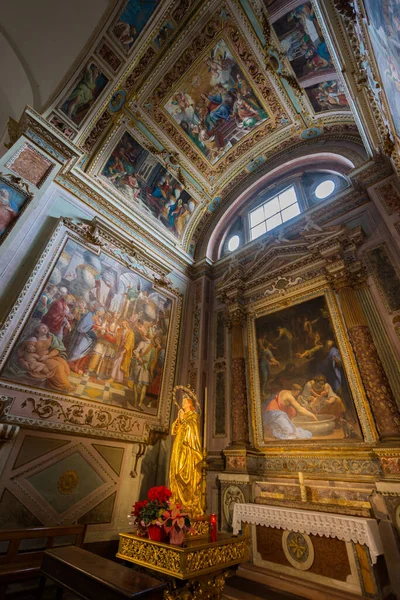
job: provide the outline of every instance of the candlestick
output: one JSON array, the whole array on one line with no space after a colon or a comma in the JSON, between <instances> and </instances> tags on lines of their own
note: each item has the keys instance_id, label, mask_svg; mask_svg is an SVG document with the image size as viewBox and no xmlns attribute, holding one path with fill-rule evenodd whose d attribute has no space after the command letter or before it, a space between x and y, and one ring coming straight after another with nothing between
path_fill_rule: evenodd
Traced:
<instances>
[{"instance_id":1,"label":"candlestick","mask_svg":"<svg viewBox=\"0 0 400 600\"><path fill-rule=\"evenodd\" d=\"M206 450L207 438L207 408L208 398L207 387L205 387L204 392L203 417L203 454L204 454Z\"/></svg>"},{"instance_id":2,"label":"candlestick","mask_svg":"<svg viewBox=\"0 0 400 600\"><path fill-rule=\"evenodd\" d=\"M298 472L298 476L300 487L301 499L303 502L307 502L307 494L306 487L304 483L304 475L302 472Z\"/></svg>"},{"instance_id":3,"label":"candlestick","mask_svg":"<svg viewBox=\"0 0 400 600\"><path fill-rule=\"evenodd\" d=\"M210 517L210 541L214 543L217 539L217 515L215 514L211 514Z\"/></svg>"}]
</instances>

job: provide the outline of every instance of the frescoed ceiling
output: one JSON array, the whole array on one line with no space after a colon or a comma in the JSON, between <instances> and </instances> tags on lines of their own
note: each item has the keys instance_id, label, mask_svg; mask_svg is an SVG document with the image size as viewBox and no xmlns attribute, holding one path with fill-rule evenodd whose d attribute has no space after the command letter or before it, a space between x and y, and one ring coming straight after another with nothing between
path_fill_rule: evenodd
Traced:
<instances>
[{"instance_id":1,"label":"frescoed ceiling","mask_svg":"<svg viewBox=\"0 0 400 600\"><path fill-rule=\"evenodd\" d=\"M119 0L74 74L63 86L54 102L44 115L52 125L84 151L85 157L74 169L74 175L82 180L110 205L189 255L193 255L199 231L236 187L283 150L298 148L304 153L310 152L311 145L342 139L365 148L368 154L389 131L384 124L373 125L373 113L365 90L353 85L346 73L346 56L340 38L351 22L354 31L357 22L353 5L344 0L330 0L328 10L325 3L290 0L227 0L223 2L196 0Z\"/></svg>"}]
</instances>

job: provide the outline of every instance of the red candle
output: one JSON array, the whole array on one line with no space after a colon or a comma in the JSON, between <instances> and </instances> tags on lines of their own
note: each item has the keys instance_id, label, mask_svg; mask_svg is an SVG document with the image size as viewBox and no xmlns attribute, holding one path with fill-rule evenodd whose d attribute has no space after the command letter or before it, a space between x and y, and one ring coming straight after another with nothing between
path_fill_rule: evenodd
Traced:
<instances>
[{"instance_id":1,"label":"red candle","mask_svg":"<svg viewBox=\"0 0 400 600\"><path fill-rule=\"evenodd\" d=\"M215 514L211 514L210 517L210 538L211 542L215 542L217 538L217 515Z\"/></svg>"}]
</instances>

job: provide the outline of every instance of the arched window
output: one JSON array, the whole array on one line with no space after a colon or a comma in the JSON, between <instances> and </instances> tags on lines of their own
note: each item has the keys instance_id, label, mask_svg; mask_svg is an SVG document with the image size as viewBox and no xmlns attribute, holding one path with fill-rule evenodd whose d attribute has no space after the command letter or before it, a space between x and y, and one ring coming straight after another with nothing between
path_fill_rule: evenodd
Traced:
<instances>
[{"instance_id":1,"label":"arched window","mask_svg":"<svg viewBox=\"0 0 400 600\"><path fill-rule=\"evenodd\" d=\"M257 188L241 207L235 219L227 229L220 247L220 256L224 256L234 252L244 245L269 233L274 230L279 236L279 228L308 210L323 202L328 202L349 185L346 177L338 172L322 170L302 170L272 183L264 189Z\"/></svg>"}]
</instances>

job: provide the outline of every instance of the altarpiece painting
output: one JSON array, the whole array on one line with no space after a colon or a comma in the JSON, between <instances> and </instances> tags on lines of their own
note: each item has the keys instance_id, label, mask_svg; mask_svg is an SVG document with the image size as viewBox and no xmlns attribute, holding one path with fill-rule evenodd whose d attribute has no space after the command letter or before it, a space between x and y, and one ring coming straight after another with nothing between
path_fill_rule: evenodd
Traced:
<instances>
[{"instance_id":1,"label":"altarpiece painting","mask_svg":"<svg viewBox=\"0 0 400 600\"><path fill-rule=\"evenodd\" d=\"M59 253L32 303L23 316L23 324L2 367L1 378L12 383L72 396L76 399L91 401L124 409L132 409L155 417L159 414L161 393L170 334L171 316L174 311L174 298L167 292L160 292L152 281L139 270L104 251L86 245L77 238L68 236L59 247Z\"/></svg>"},{"instance_id":2,"label":"altarpiece painting","mask_svg":"<svg viewBox=\"0 0 400 600\"><path fill-rule=\"evenodd\" d=\"M324 295L315 298L257 318L255 324L260 405L262 417L262 428L264 441L281 440L295 440L299 441L314 440L363 440L342 355L339 349L328 307Z\"/></svg>"}]
</instances>

